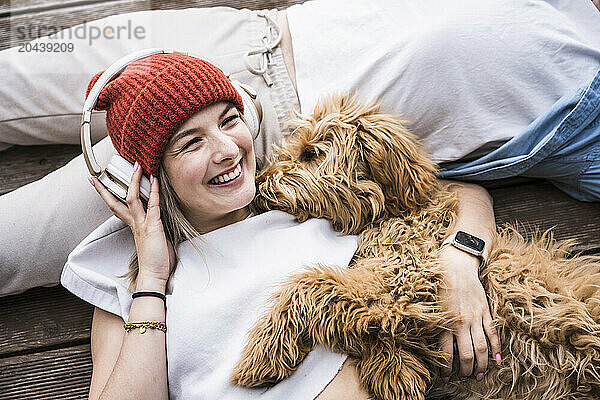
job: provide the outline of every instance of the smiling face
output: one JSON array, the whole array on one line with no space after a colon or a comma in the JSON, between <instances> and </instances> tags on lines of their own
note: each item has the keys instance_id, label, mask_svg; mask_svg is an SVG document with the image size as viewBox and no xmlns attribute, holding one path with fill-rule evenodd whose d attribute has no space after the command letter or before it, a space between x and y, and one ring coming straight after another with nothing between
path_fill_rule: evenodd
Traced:
<instances>
[{"instance_id":1,"label":"smiling face","mask_svg":"<svg viewBox=\"0 0 600 400\"><path fill-rule=\"evenodd\" d=\"M171 185L177 194L184 214L193 226L202 234L243 219L248 215L248 205L255 195L255 178L256 164L252 137L247 126L243 121L239 112L231 103L219 102L208 106L195 114L182 124L167 146L162 162Z\"/></svg>"}]
</instances>

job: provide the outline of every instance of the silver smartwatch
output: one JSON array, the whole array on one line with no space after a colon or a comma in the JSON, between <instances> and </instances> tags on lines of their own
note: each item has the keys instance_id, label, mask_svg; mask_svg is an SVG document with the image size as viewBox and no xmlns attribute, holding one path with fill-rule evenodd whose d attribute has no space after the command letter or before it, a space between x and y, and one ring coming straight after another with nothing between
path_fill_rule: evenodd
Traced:
<instances>
[{"instance_id":1,"label":"silver smartwatch","mask_svg":"<svg viewBox=\"0 0 600 400\"><path fill-rule=\"evenodd\" d=\"M441 248L447 245L452 245L459 249L480 258L480 269L486 264L488 256L488 252L485 241L475 236L463 231L457 231L456 233L446 238L440 247Z\"/></svg>"}]
</instances>

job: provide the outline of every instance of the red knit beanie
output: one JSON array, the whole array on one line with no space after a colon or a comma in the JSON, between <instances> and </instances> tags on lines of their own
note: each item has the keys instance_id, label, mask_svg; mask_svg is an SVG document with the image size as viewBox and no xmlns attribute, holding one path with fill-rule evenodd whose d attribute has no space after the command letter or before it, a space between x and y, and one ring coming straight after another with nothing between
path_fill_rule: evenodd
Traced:
<instances>
[{"instance_id":1,"label":"red knit beanie","mask_svg":"<svg viewBox=\"0 0 600 400\"><path fill-rule=\"evenodd\" d=\"M108 83L102 90L96 105L95 110L107 110L106 121L108 133L117 152L131 163L138 162L145 172L156 176L160 162L169 140L183 123L195 113L207 106L220 101L230 101L243 113L243 105L241 97L229 80L218 68L205 61L178 53L167 54L156 54L129 64L122 73ZM94 84L103 72L99 72L91 79L86 92L86 98Z\"/></svg>"}]
</instances>

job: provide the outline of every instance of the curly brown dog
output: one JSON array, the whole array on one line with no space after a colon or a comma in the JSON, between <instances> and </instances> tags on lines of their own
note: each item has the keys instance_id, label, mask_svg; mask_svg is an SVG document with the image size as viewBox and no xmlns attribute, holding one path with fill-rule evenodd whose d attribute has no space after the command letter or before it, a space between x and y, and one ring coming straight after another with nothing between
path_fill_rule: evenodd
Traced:
<instances>
[{"instance_id":1,"label":"curly brown dog","mask_svg":"<svg viewBox=\"0 0 600 400\"><path fill-rule=\"evenodd\" d=\"M436 372L442 360L437 341L444 329L449 329L453 317L441 309L437 296L442 281L441 268L436 262L438 252L454 221L457 202L455 196L443 190L434 175L436 167L397 118L381 113L377 105L364 105L347 96L335 96L325 100L310 117L293 121L295 129L284 146L277 150L257 180L258 194L254 205L257 211L277 209L293 214L301 221L311 218L327 218L339 232L359 235L359 246L348 270L329 267L312 268L289 279L274 298L272 306L251 331L241 359L234 370L232 382L246 386L271 385L292 374L307 353L318 343L352 357L364 387L377 399L471 398L484 399L592 399L600 397L600 258L582 256L568 257L569 243L558 244L548 233L528 242L512 228L505 228L496 235L487 265L480 275L503 346L504 361L499 367L492 363L483 381L469 380L444 383Z\"/></svg>"}]
</instances>

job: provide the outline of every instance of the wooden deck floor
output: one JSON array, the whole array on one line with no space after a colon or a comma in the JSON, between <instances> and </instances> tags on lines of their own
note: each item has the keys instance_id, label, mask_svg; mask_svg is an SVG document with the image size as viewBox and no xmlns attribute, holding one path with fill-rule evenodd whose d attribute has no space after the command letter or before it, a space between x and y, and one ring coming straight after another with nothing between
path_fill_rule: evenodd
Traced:
<instances>
[{"instance_id":1,"label":"wooden deck floor","mask_svg":"<svg viewBox=\"0 0 600 400\"><path fill-rule=\"evenodd\" d=\"M91 376L90 329L92 307L60 287L34 289L19 295L0 298L0 400L18 399L86 399ZM579 243L578 250L591 254L600 252L600 204L580 203L568 197L546 182L517 179L486 184L494 199L497 223L518 220L525 225L543 230L553 228L558 239L575 238ZM302 1L188 1L184 0L138 1L113 0L104 2L83 0L0 0L0 50L9 45L11 23L20 22L71 25L117 13L138 10L180 8L199 6L228 5L255 9L281 7ZM0 153L0 194L6 193L41 177L64 164L80 152L79 146L54 145L47 146L15 147Z\"/></svg>"}]
</instances>

